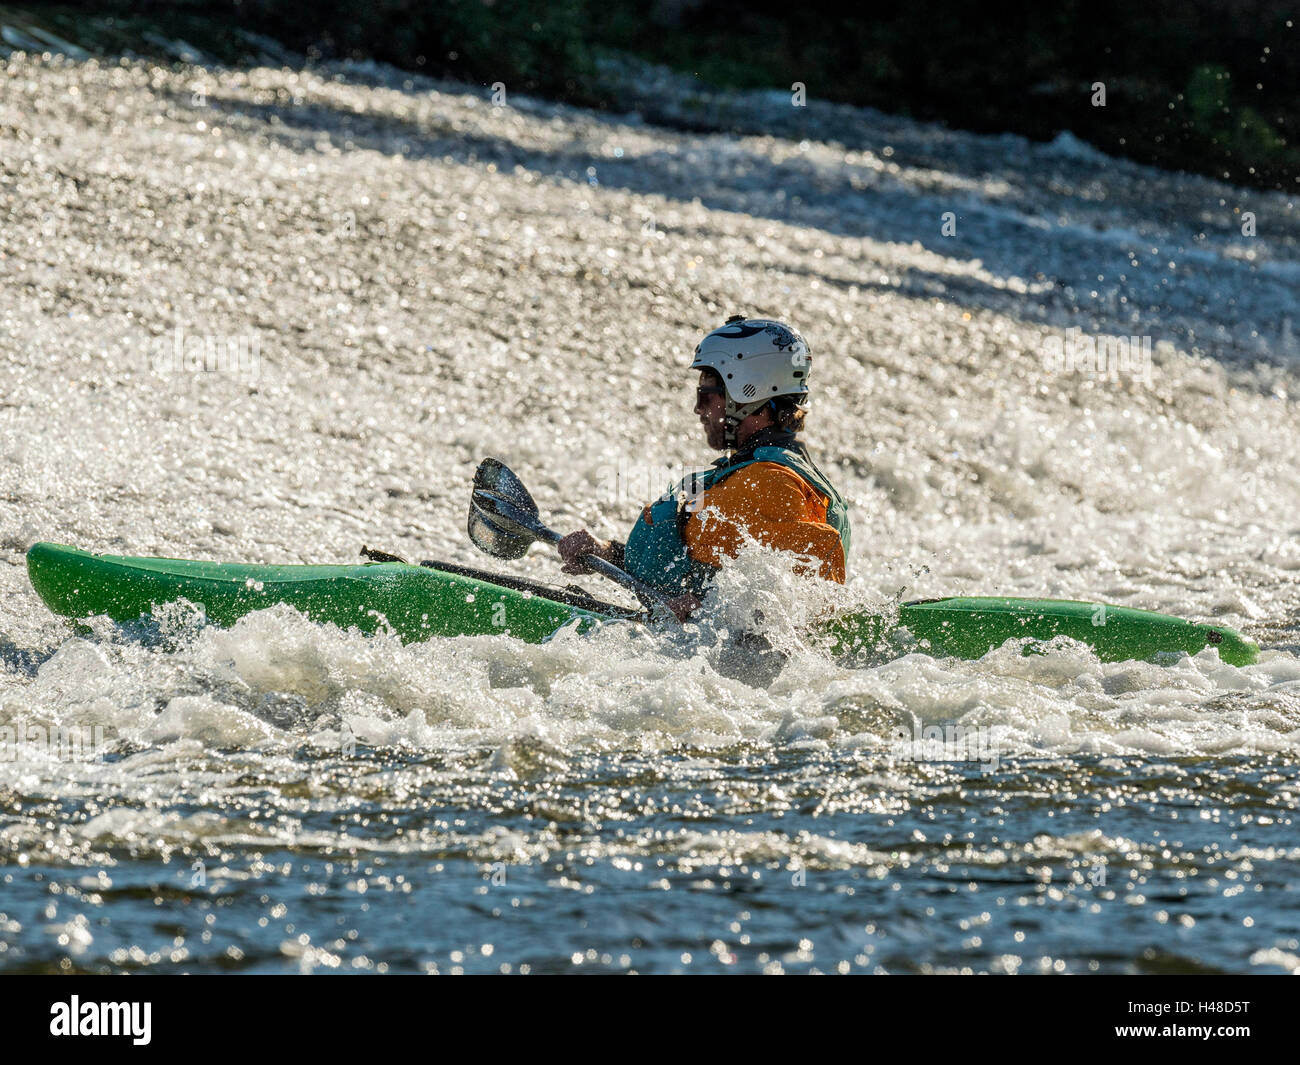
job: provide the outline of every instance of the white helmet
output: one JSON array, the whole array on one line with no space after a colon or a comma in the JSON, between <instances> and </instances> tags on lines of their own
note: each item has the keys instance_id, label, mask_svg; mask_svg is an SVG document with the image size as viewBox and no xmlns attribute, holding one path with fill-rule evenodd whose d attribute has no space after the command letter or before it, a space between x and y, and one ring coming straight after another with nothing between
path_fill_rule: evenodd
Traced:
<instances>
[{"instance_id":1,"label":"white helmet","mask_svg":"<svg viewBox=\"0 0 1300 1065\"><path fill-rule=\"evenodd\" d=\"M726 391L726 444L729 449L736 448L735 432L741 421L776 397L786 395L799 397L797 401L801 406L809 392L807 382L812 356L804 337L781 321L734 315L721 327L708 334L696 348L691 370L709 369L718 374Z\"/></svg>"}]
</instances>

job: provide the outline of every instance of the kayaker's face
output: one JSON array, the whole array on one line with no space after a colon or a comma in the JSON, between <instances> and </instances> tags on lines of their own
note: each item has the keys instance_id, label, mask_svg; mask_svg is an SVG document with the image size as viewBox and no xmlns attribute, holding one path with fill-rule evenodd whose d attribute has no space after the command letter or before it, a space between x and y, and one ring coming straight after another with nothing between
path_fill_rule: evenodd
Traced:
<instances>
[{"instance_id":1,"label":"kayaker's face","mask_svg":"<svg viewBox=\"0 0 1300 1065\"><path fill-rule=\"evenodd\" d=\"M704 427L709 447L713 450L725 450L725 420L726 401L719 378L711 374L701 372L696 405L694 409Z\"/></svg>"}]
</instances>

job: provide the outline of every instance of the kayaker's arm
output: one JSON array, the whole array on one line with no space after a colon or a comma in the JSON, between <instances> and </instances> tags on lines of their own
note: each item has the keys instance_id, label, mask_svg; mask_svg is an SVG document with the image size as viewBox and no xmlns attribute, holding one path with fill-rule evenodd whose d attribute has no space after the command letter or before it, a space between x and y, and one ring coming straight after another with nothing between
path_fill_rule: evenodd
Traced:
<instances>
[{"instance_id":1,"label":"kayaker's arm","mask_svg":"<svg viewBox=\"0 0 1300 1065\"><path fill-rule=\"evenodd\" d=\"M620 567L625 568L625 544L618 541L599 541L585 530L579 530L561 539L556 545L566 564L562 568L563 572L579 575L594 572L579 560L584 555L594 554ZM701 606L701 600L693 594L687 594L666 600L666 604L680 621L684 622Z\"/></svg>"}]
</instances>

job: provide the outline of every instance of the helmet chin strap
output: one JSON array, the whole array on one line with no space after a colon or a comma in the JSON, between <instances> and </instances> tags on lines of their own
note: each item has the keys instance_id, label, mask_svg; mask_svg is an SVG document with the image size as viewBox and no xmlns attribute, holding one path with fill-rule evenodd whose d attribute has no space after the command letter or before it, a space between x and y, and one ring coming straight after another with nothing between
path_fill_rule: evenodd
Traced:
<instances>
[{"instance_id":1,"label":"helmet chin strap","mask_svg":"<svg viewBox=\"0 0 1300 1065\"><path fill-rule=\"evenodd\" d=\"M773 401L765 399L747 404L738 404L727 394L724 421L724 439L726 451L735 451L738 447L737 434L740 424L750 415L757 412Z\"/></svg>"}]
</instances>

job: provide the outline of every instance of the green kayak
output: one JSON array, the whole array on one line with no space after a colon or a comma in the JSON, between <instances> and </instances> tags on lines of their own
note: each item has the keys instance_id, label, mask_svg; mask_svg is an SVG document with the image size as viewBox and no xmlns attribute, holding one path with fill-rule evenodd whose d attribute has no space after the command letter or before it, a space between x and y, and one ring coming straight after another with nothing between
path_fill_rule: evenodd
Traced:
<instances>
[{"instance_id":1,"label":"green kayak","mask_svg":"<svg viewBox=\"0 0 1300 1065\"><path fill-rule=\"evenodd\" d=\"M354 565L257 565L99 555L57 544L37 543L26 554L32 587L54 613L74 619L103 615L122 623L150 616L155 606L184 599L200 607L209 622L225 626L252 612L281 602L290 605L312 620L371 633L387 629L408 642L443 636L506 634L528 642L542 642L571 621L586 629L608 621L626 621L641 617L636 611L597 600L586 594L445 563L374 562ZM1224 663L1241 666L1257 661L1257 646L1224 626L1195 624L1155 612L1078 601L958 597L904 603L895 615L843 614L818 625L834 654L871 649L881 645L973 660L1013 638L1043 641L1064 635L1089 645L1103 661L1122 661L1215 647Z\"/></svg>"}]
</instances>

